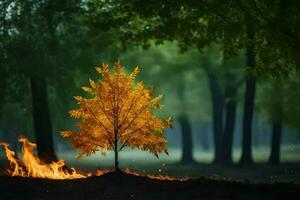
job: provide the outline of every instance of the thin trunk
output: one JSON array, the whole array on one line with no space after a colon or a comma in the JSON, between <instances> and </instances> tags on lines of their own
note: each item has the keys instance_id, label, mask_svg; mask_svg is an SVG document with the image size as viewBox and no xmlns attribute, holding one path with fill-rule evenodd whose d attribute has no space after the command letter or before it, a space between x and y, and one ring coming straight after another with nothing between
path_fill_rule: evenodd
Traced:
<instances>
[{"instance_id":1,"label":"thin trunk","mask_svg":"<svg viewBox=\"0 0 300 200\"><path fill-rule=\"evenodd\" d=\"M178 81L177 91L178 93L178 97L181 102L182 108L182 112L179 117L179 122L181 127L182 143L182 154L181 163L184 164L189 164L194 163L193 156L192 151L193 153L193 147L192 136L191 125L185 112L186 112L186 107L185 98L184 94L185 88L184 80L179 80L181 81Z\"/></svg>"},{"instance_id":2,"label":"thin trunk","mask_svg":"<svg viewBox=\"0 0 300 200\"><path fill-rule=\"evenodd\" d=\"M253 163L252 154L252 128L253 112L254 108L255 90L256 81L255 77L252 76L247 79L246 83L245 102L244 107L243 128L242 149L242 156L240 162L240 164L245 164L245 165ZM256 65L255 63L255 59L254 48L253 43L255 35L253 31L249 29L248 33L248 37L249 43L247 49L246 55L247 59L247 65L250 69L254 69Z\"/></svg>"},{"instance_id":3,"label":"thin trunk","mask_svg":"<svg viewBox=\"0 0 300 200\"><path fill-rule=\"evenodd\" d=\"M119 166L118 155L118 151L117 150L113 151L115 152L115 171L118 172L119 170Z\"/></svg>"},{"instance_id":4,"label":"thin trunk","mask_svg":"<svg viewBox=\"0 0 300 200\"><path fill-rule=\"evenodd\" d=\"M260 146L260 139L261 135L265 135L263 134L261 134L259 128L259 119L256 114L254 114L253 119L253 130L254 134L253 135L253 147L256 148Z\"/></svg>"},{"instance_id":5,"label":"thin trunk","mask_svg":"<svg viewBox=\"0 0 300 200\"><path fill-rule=\"evenodd\" d=\"M38 155L41 159L47 162L56 161L57 159L54 149L52 133L51 119L50 116L48 104L47 87L45 78L38 76L32 76L30 79L31 84L32 100L33 112L34 126L36 141L37 145Z\"/></svg>"},{"instance_id":6,"label":"thin trunk","mask_svg":"<svg viewBox=\"0 0 300 200\"><path fill-rule=\"evenodd\" d=\"M194 163L193 154L192 150L193 148L192 136L191 127L190 123L185 115L183 115L179 117L179 122L181 127L182 139L182 154L181 163L184 164L189 164Z\"/></svg>"},{"instance_id":7,"label":"thin trunk","mask_svg":"<svg viewBox=\"0 0 300 200\"><path fill-rule=\"evenodd\" d=\"M269 159L269 163L274 164L278 164L280 161L280 147L282 131L282 122L281 120L273 123L272 134L271 150L271 154Z\"/></svg>"},{"instance_id":8,"label":"thin trunk","mask_svg":"<svg viewBox=\"0 0 300 200\"><path fill-rule=\"evenodd\" d=\"M284 96L282 92L282 81L278 80L275 82L273 94L274 96L274 105L275 103L274 109L272 114L273 116L272 138L271 145L271 153L269 159L269 163L274 164L278 164L280 161L280 150L281 140L282 130L283 110L283 98Z\"/></svg>"},{"instance_id":9,"label":"thin trunk","mask_svg":"<svg viewBox=\"0 0 300 200\"><path fill-rule=\"evenodd\" d=\"M119 167L118 152L119 152L118 145L118 116L117 114L118 110L113 112L115 113L115 115L114 120L115 118L114 123L114 145L115 161L115 172L119 172L120 171Z\"/></svg>"},{"instance_id":10,"label":"thin trunk","mask_svg":"<svg viewBox=\"0 0 300 200\"><path fill-rule=\"evenodd\" d=\"M223 125L223 116L224 98L218 81L216 76L212 73L208 71L206 71L208 76L210 90L211 94L212 106L213 122L214 140L214 144L215 154L214 163L219 164L222 162L222 145Z\"/></svg>"},{"instance_id":11,"label":"thin trunk","mask_svg":"<svg viewBox=\"0 0 300 200\"><path fill-rule=\"evenodd\" d=\"M236 111L237 103L235 99L236 93L236 89L234 85L230 84L229 83L226 87L225 92L226 101L225 106L226 110L225 119L225 124L223 142L223 154L224 164L229 165L233 164L232 158L232 154L234 129L236 117Z\"/></svg>"}]
</instances>

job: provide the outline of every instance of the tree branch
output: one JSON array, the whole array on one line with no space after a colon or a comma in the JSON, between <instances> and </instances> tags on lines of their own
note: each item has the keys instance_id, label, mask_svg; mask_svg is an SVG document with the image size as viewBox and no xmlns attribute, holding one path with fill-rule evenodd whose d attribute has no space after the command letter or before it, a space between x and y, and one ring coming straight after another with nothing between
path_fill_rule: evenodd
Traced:
<instances>
[{"instance_id":1,"label":"tree branch","mask_svg":"<svg viewBox=\"0 0 300 200\"><path fill-rule=\"evenodd\" d=\"M97 118L93 111L91 111L88 107L88 105L87 107L84 100L84 104L87 109L93 117L105 130L109 138L110 139L111 139L110 135L110 131L108 131L108 128L104 126L102 122Z\"/></svg>"},{"instance_id":2,"label":"tree branch","mask_svg":"<svg viewBox=\"0 0 300 200\"><path fill-rule=\"evenodd\" d=\"M144 128L145 127L150 127L148 126L144 125L140 127L141 128L136 129L129 133L127 134L131 134L123 143L119 150L118 151L118 152L122 150L128 143L128 142L132 137L134 134L135 133ZM150 131L150 128L149 129Z\"/></svg>"},{"instance_id":3,"label":"tree branch","mask_svg":"<svg viewBox=\"0 0 300 200\"><path fill-rule=\"evenodd\" d=\"M102 100L101 91L99 94L101 105L99 106L101 106L104 113L107 118L111 124L112 126L113 124L113 123L109 118L109 116L106 111L105 108L104 102Z\"/></svg>"},{"instance_id":4,"label":"tree branch","mask_svg":"<svg viewBox=\"0 0 300 200\"><path fill-rule=\"evenodd\" d=\"M128 128L139 116L146 108L147 110L148 105L147 105L141 109L130 122L124 129L125 130L120 131L119 135L120 133L120 135L125 132Z\"/></svg>"},{"instance_id":5,"label":"tree branch","mask_svg":"<svg viewBox=\"0 0 300 200\"><path fill-rule=\"evenodd\" d=\"M139 100L140 96L136 96L136 98L132 101L131 102L130 107L129 105L129 109L128 109L123 121L121 123L119 128L120 130L123 126L125 122L126 121L131 109L132 109L135 103Z\"/></svg>"}]
</instances>

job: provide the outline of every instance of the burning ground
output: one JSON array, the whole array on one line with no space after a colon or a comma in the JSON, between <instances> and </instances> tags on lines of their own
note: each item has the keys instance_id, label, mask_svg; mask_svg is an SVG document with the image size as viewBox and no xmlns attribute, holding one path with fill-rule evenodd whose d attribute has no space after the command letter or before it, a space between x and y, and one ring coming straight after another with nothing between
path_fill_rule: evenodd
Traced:
<instances>
[{"instance_id":1,"label":"burning ground","mask_svg":"<svg viewBox=\"0 0 300 200\"><path fill-rule=\"evenodd\" d=\"M92 173L87 173L79 172L74 169L68 169L63 160L47 164L43 162L36 156L34 152L36 145L23 137L18 140L22 143L22 156L19 160L14 151L12 151L7 143L1 143L5 150L6 156L10 164L7 170L0 178L0 189L1 199L205 199L277 199L299 199L300 195L300 186L295 184L283 183L261 184L255 184L214 180L204 178L192 179L183 179L179 180L169 176L142 174L131 170L127 168L122 171L117 173L106 170L98 170Z\"/></svg>"}]
</instances>

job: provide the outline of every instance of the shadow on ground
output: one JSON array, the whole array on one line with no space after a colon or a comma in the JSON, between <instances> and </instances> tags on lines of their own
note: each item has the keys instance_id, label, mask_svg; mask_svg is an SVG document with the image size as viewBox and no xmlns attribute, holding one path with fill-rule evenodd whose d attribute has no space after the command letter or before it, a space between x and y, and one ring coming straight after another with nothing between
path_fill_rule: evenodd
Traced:
<instances>
[{"instance_id":1,"label":"shadow on ground","mask_svg":"<svg viewBox=\"0 0 300 200\"><path fill-rule=\"evenodd\" d=\"M293 200L299 199L300 195L300 185L289 183L255 184L214 180L203 178L194 179L185 181L166 181L150 179L145 177L140 177L123 173L109 173L101 176L83 179L69 180L54 180L30 178L13 177L3 176L0 177L0 189L1 199L78 199L140 199L144 200L151 199L191 199L214 200L220 199L237 200L241 199L245 200L250 199L264 200L285 199Z\"/></svg>"}]
</instances>

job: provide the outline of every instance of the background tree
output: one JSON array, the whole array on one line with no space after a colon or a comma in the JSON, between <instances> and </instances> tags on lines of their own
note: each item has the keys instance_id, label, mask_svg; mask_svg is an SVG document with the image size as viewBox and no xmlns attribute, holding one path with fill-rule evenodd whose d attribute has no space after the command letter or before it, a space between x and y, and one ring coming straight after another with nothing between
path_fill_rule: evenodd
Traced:
<instances>
[{"instance_id":1,"label":"background tree","mask_svg":"<svg viewBox=\"0 0 300 200\"><path fill-rule=\"evenodd\" d=\"M298 126L296 122L298 118L298 107L296 103L295 105L293 99L297 99L299 95L299 90L297 89L299 82L299 76L298 72L295 72L284 78L278 78L274 79L268 76L261 77L258 81L259 81L258 97L256 103L256 110L259 116L271 126L271 138L270 143L271 151L269 159L269 163L274 164L278 164L280 161L280 154L283 135L283 128L285 127L291 130L298 130Z\"/></svg>"}]
</instances>

